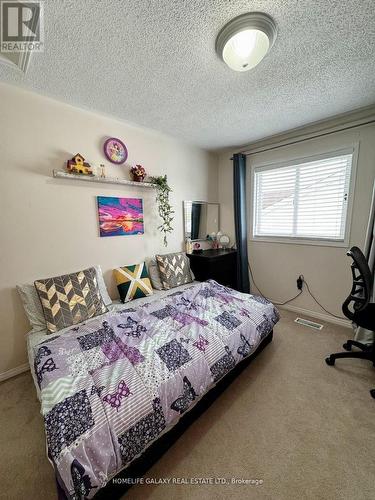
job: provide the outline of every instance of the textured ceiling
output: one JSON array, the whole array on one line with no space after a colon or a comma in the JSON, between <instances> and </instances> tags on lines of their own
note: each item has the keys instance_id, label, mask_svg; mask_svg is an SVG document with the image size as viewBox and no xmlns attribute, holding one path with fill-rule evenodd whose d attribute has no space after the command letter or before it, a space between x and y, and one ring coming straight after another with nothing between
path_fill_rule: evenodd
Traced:
<instances>
[{"instance_id":1,"label":"textured ceiling","mask_svg":"<svg viewBox=\"0 0 375 500\"><path fill-rule=\"evenodd\" d=\"M32 56L27 74L23 75L5 65L0 65L0 80L22 86L69 103L113 115L121 119L158 130L205 148L214 149L243 144L337 114L372 104L375 100L375 15L374 0L103 0L45 0L45 53ZM256 9L270 14L277 23L278 36L271 52L254 70L243 73L233 72L220 61L215 52L215 38L221 27L233 17Z\"/></svg>"}]
</instances>

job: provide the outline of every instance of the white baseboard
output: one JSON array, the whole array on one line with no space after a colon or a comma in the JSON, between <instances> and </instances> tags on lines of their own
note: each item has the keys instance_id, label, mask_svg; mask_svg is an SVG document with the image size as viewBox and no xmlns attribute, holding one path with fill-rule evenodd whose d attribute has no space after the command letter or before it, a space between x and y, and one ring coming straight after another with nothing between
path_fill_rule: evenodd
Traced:
<instances>
[{"instance_id":1,"label":"white baseboard","mask_svg":"<svg viewBox=\"0 0 375 500\"><path fill-rule=\"evenodd\" d=\"M287 310L296 313L300 315L307 316L331 323L348 328L352 329L352 323L348 320L344 319L336 318L327 314L313 311L291 305L285 305L283 306L277 306L278 308Z\"/></svg>"},{"instance_id":2,"label":"white baseboard","mask_svg":"<svg viewBox=\"0 0 375 500\"><path fill-rule=\"evenodd\" d=\"M20 374L29 370L30 368L28 363L27 363L25 364L24 364L4 372L0 373L0 382L4 381L10 378Z\"/></svg>"}]
</instances>

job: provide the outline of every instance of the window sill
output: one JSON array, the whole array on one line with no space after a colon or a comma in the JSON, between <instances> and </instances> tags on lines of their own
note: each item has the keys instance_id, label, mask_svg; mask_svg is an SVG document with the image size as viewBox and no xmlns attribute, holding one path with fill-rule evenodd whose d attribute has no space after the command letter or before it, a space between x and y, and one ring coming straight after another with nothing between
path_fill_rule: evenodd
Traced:
<instances>
[{"instance_id":1,"label":"window sill","mask_svg":"<svg viewBox=\"0 0 375 500\"><path fill-rule=\"evenodd\" d=\"M345 240L332 240L304 238L283 237L269 236L270 237L262 236L253 236L249 238L249 241L256 242L281 243L286 244L297 245L320 246L328 247L345 248L349 248L349 241Z\"/></svg>"}]
</instances>

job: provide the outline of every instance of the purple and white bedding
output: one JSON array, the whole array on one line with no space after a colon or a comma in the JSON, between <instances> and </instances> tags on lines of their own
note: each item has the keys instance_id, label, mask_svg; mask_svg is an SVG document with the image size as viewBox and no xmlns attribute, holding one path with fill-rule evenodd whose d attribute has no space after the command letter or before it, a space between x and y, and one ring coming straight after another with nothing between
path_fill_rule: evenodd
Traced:
<instances>
[{"instance_id":1,"label":"purple and white bedding","mask_svg":"<svg viewBox=\"0 0 375 500\"><path fill-rule=\"evenodd\" d=\"M164 298L135 308L127 303L121 311L100 316L85 324L78 325L51 339L47 337L34 348L34 372L40 390L49 456L68 496L74 499L90 498L114 476L162 434L167 431L214 385L238 363L255 351L262 339L268 335L279 318L278 310L265 299L244 294L225 287L212 280L170 294Z\"/></svg>"}]
</instances>

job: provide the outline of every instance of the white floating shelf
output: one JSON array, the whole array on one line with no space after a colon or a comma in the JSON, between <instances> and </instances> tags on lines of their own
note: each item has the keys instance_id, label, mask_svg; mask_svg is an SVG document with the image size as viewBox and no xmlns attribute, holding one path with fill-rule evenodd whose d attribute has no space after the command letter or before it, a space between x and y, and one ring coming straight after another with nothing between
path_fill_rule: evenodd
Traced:
<instances>
[{"instance_id":1,"label":"white floating shelf","mask_svg":"<svg viewBox=\"0 0 375 500\"><path fill-rule=\"evenodd\" d=\"M98 183L109 184L127 185L140 187L151 188L155 188L156 186L155 184L147 182L137 182L124 179L107 177L103 178L96 176L91 176L80 174L69 174L68 172L53 170L53 177L57 178L61 178L68 179L75 181L82 181Z\"/></svg>"}]
</instances>

